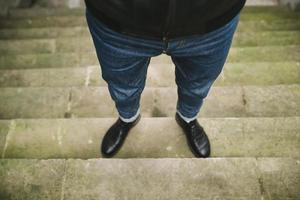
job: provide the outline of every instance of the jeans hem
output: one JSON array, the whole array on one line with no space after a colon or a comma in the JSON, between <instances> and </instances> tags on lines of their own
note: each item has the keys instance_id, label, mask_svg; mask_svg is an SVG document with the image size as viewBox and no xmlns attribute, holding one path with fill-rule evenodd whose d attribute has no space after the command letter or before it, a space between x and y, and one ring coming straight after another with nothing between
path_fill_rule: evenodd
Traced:
<instances>
[{"instance_id":1,"label":"jeans hem","mask_svg":"<svg viewBox=\"0 0 300 200\"><path fill-rule=\"evenodd\" d=\"M183 116L180 112L179 110L176 111L182 119L188 123L196 119L197 119L197 117L198 115L195 116L190 118L188 117Z\"/></svg>"},{"instance_id":2,"label":"jeans hem","mask_svg":"<svg viewBox=\"0 0 300 200\"><path fill-rule=\"evenodd\" d=\"M125 118L120 115L119 116L121 120L127 123L135 121L138 117L140 113L140 109L139 107L136 113L133 117L127 118Z\"/></svg>"}]
</instances>

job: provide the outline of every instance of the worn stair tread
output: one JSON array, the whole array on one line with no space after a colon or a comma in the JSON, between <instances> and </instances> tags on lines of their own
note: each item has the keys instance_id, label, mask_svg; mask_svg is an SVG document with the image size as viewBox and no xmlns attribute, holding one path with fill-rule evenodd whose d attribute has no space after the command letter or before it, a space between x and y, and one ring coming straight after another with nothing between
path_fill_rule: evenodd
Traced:
<instances>
[{"instance_id":1,"label":"worn stair tread","mask_svg":"<svg viewBox=\"0 0 300 200\"><path fill-rule=\"evenodd\" d=\"M75 8L71 9L61 8L42 8L36 7L38 8L28 8L30 9L22 8L13 8L8 11L8 13L7 17L10 18L17 18L36 17L40 17L45 16L43 17L52 16L79 16L84 15L86 9L82 8ZM290 12L290 11L287 7L275 6L247 6L243 9L242 13L271 13L286 12ZM271 3L275 1L268 1L270 5ZM250 2L251 5L255 4L252 2Z\"/></svg>"},{"instance_id":2,"label":"worn stair tread","mask_svg":"<svg viewBox=\"0 0 300 200\"><path fill-rule=\"evenodd\" d=\"M36 28L29 28L7 29L0 29L0 39L27 39L60 38L77 37L86 36L90 36L87 26L76 26L74 27L58 27ZM247 32L248 33L252 33L264 31L295 31L300 30L300 20L295 20L283 19L281 20L268 21L260 20L261 21L254 20L250 21L240 22L238 26L237 33Z\"/></svg>"},{"instance_id":3,"label":"worn stair tread","mask_svg":"<svg viewBox=\"0 0 300 200\"><path fill-rule=\"evenodd\" d=\"M270 8L273 10L273 8L275 9L279 7L278 5L279 5L277 0L247 0L246 2L246 6L245 8L253 7L256 8L258 6L264 10L266 10ZM260 10L259 8L258 10Z\"/></svg>"},{"instance_id":4,"label":"worn stair tread","mask_svg":"<svg viewBox=\"0 0 300 200\"><path fill-rule=\"evenodd\" d=\"M106 87L36 87L32 88L25 87L21 88L0 88L0 119L25 118L48 118L91 117L107 117L118 116L113 102ZM213 87L210 92L200 112L200 116L207 117L257 117L300 116L300 84L294 84L292 85L258 86L235 86ZM177 95L177 91L176 87L146 87L142 95L141 102L141 108L144 116L149 117L164 117L173 116L176 108Z\"/></svg>"},{"instance_id":5,"label":"worn stair tread","mask_svg":"<svg viewBox=\"0 0 300 200\"><path fill-rule=\"evenodd\" d=\"M27 18L56 16L81 16L85 14L85 8L74 8L70 9L66 8L42 8L36 7L38 8L28 8L30 9L22 8L12 8L8 11L7 18L15 19L20 18ZM243 8L242 12L245 13L266 13L285 12L291 12L288 7L282 6L255 6L253 2L249 2L247 6ZM268 0L268 3L264 5L270 4L275 5L274 0L272 1ZM248 5L251 4L251 6Z\"/></svg>"},{"instance_id":6,"label":"worn stair tread","mask_svg":"<svg viewBox=\"0 0 300 200\"><path fill-rule=\"evenodd\" d=\"M75 67L96 65L100 64L96 56L95 52L84 53L76 52L70 53L52 53L30 54L16 54L4 55L0 56L0 69L41 68ZM252 47L232 47L226 62L271 62L296 61L300 61L300 45L288 45L284 46L274 46ZM151 58L151 64L172 64L171 57L164 54L159 55Z\"/></svg>"},{"instance_id":7,"label":"worn stair tread","mask_svg":"<svg viewBox=\"0 0 300 200\"><path fill-rule=\"evenodd\" d=\"M91 36L86 37L71 37L67 38L45 39L39 39L17 40L0 40L0 53L3 57L3 55L14 54L18 54L49 53L62 52L60 53L71 52L91 52L95 51ZM251 32L237 33L234 38L232 46L235 47L263 46L288 45L300 45L300 31L271 31L267 32ZM26 51L23 50L26 49Z\"/></svg>"},{"instance_id":8,"label":"worn stair tread","mask_svg":"<svg viewBox=\"0 0 300 200\"><path fill-rule=\"evenodd\" d=\"M0 121L1 147L0 145L2 158L35 158L42 159L65 158L76 158L85 159L102 157L100 150L101 140L108 129L116 120L116 118L82 118L80 119L21 119ZM300 117L278 117L276 118L198 118L199 122L204 128L211 142L211 157L291 157L300 158ZM132 129L125 142L122 148L115 157L118 158L177 158L194 157L187 145L185 136L181 129L177 124L174 117L152 118L142 117L141 121Z\"/></svg>"},{"instance_id":9,"label":"worn stair tread","mask_svg":"<svg viewBox=\"0 0 300 200\"><path fill-rule=\"evenodd\" d=\"M0 87L53 87L76 86L105 86L108 84L102 79L100 66L96 65L95 66L64 68L57 68L17 69L0 70ZM222 72L214 84L216 86L226 86L249 85L267 85L290 84L300 84L300 62L280 62L276 63L272 62L264 62L260 63L226 63ZM151 64L148 68L146 84L147 86L156 87L164 87L171 86L176 87L175 78L175 66L168 64Z\"/></svg>"},{"instance_id":10,"label":"worn stair tread","mask_svg":"<svg viewBox=\"0 0 300 200\"><path fill-rule=\"evenodd\" d=\"M0 27L5 28L22 28L45 27L70 27L74 26L85 25L86 21L85 16L74 16L47 16L37 18L33 17L14 19L0 19ZM300 16L299 12L290 12L284 11L280 12L276 11L277 12L271 12L249 13L242 13L240 17L241 21L256 20L260 21L261 20L271 21L273 20L290 19L299 20Z\"/></svg>"},{"instance_id":11,"label":"worn stair tread","mask_svg":"<svg viewBox=\"0 0 300 200\"><path fill-rule=\"evenodd\" d=\"M299 173L299 160L288 158L251 158L245 158L177 159L123 159L59 160L40 160L8 159L0 160L0 173L1 179L0 186L0 193L4 199L23 199L27 200L44 199L64 199L68 200L91 199L157 199L158 195L162 199L192 199L199 198L207 200L221 198L225 200L252 199L284 199L297 200L299 196Z\"/></svg>"},{"instance_id":12,"label":"worn stair tread","mask_svg":"<svg viewBox=\"0 0 300 200\"><path fill-rule=\"evenodd\" d=\"M218 199L230 200L251 199L281 199L298 200L300 195L300 67L300 12L291 12L285 7L273 6L279 3L274 0L249 0L242 12L241 18L229 57L223 71L215 83L202 108L198 119L211 141L212 157L205 159L194 158L187 145L185 136L174 118L176 109L177 91L175 82L174 65L166 54L152 58L149 66L147 84L142 96L142 119L132 130L122 148L114 159L103 159L100 150L101 140L108 129L115 121L118 115L105 83L102 78L99 63L96 57L84 16L84 9L13 9L9 11L7 19L0 19L0 120L0 199L21 199L25 200L52 199L76 200L87 199ZM248 5L268 5L259 7L253 7Z\"/></svg>"}]
</instances>

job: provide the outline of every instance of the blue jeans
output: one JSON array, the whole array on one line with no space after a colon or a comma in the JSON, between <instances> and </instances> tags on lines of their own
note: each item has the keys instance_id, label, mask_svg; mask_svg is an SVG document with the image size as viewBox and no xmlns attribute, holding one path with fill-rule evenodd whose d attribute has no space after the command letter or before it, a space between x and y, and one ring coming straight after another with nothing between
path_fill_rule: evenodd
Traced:
<instances>
[{"instance_id":1,"label":"blue jeans","mask_svg":"<svg viewBox=\"0 0 300 200\"><path fill-rule=\"evenodd\" d=\"M108 83L108 89L117 109L121 119L129 119L135 117L140 111L140 102L141 94L145 86L147 70L151 57L157 56L163 53L170 56L175 66L175 81L177 85L177 92L178 96L176 108L178 113L183 117L190 120L197 118L204 99L207 95L213 83L221 72L226 60L239 19L239 14L230 22L224 26L212 32L202 35L195 35L177 38L167 41L142 38L120 33L109 28L93 16L86 9L86 15L88 26L90 30L101 68L102 74L102 78Z\"/></svg>"}]
</instances>

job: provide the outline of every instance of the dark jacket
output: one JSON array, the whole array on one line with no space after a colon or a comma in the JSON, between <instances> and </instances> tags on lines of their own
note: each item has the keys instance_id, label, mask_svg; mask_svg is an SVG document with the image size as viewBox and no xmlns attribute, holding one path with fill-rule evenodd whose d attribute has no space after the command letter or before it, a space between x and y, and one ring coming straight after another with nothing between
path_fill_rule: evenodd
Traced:
<instances>
[{"instance_id":1,"label":"dark jacket","mask_svg":"<svg viewBox=\"0 0 300 200\"><path fill-rule=\"evenodd\" d=\"M226 24L238 14L243 7L246 0L85 0L87 8L95 17L112 29L118 32L130 35L143 37L150 39L172 39L178 37L204 34L219 28Z\"/></svg>"}]
</instances>

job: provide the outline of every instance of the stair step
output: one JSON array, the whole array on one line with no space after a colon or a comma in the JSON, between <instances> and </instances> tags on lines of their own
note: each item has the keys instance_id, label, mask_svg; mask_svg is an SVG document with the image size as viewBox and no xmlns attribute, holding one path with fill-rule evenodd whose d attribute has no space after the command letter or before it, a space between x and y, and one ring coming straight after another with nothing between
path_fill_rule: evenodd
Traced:
<instances>
[{"instance_id":1,"label":"stair step","mask_svg":"<svg viewBox=\"0 0 300 200\"><path fill-rule=\"evenodd\" d=\"M32 28L36 28L47 27L45 28L52 27L67 27L82 26L86 26L86 18L83 16L51 16L49 17L45 17L21 19L0 19L0 26L2 29L5 28L28 28L26 29Z\"/></svg>"},{"instance_id":2,"label":"stair step","mask_svg":"<svg viewBox=\"0 0 300 200\"><path fill-rule=\"evenodd\" d=\"M54 16L81 16L85 14L85 9L83 8L75 8L71 9L61 8L47 8L37 7L35 8L14 8L9 10L7 16L9 18L32 18L37 17L35 18Z\"/></svg>"},{"instance_id":3,"label":"stair step","mask_svg":"<svg viewBox=\"0 0 300 200\"><path fill-rule=\"evenodd\" d=\"M255 21L257 20L252 20L241 22L239 22L237 31L240 32L249 32L254 31L252 32L259 31L274 31L293 30L299 30L300 26L300 21L285 19L281 19L279 20L275 20L269 21L263 20Z\"/></svg>"},{"instance_id":4,"label":"stair step","mask_svg":"<svg viewBox=\"0 0 300 200\"><path fill-rule=\"evenodd\" d=\"M118 116L114 104L109 95L107 87L83 87L61 88L41 87L31 88L26 87L22 88L0 88L0 95L1 102L0 107L0 119L25 118L48 118L91 117L107 117ZM259 117L300 116L300 85L253 86L213 87L204 104L203 108L201 109L200 116L207 117ZM177 92L176 87L166 87L152 88L146 87L143 93L141 101L141 109L145 117L164 117L173 116L176 108Z\"/></svg>"},{"instance_id":5,"label":"stair step","mask_svg":"<svg viewBox=\"0 0 300 200\"><path fill-rule=\"evenodd\" d=\"M95 52L83 53L76 53L55 53L33 54L12 54L8 55L0 56L0 69L6 69L39 68L78 67L94 65L98 65L99 63L97 58ZM300 60L299 53L300 55L300 46L294 45L289 45L285 46L275 46L253 47L232 47L227 62L282 62L287 61L291 62ZM151 64L172 64L171 57L164 54L160 54L162 55L151 58Z\"/></svg>"},{"instance_id":6,"label":"stair step","mask_svg":"<svg viewBox=\"0 0 300 200\"><path fill-rule=\"evenodd\" d=\"M233 46L235 47L252 46L279 45L298 45L300 42L300 31L269 31L267 32L252 32L236 33L233 42Z\"/></svg>"},{"instance_id":7,"label":"stair step","mask_svg":"<svg viewBox=\"0 0 300 200\"><path fill-rule=\"evenodd\" d=\"M288 11L284 12L276 11L278 12L271 13L267 12L255 13L241 13L240 20L244 21L253 20L264 20L269 21L283 19L290 19L299 20L300 16L300 12L296 12Z\"/></svg>"},{"instance_id":8,"label":"stair step","mask_svg":"<svg viewBox=\"0 0 300 200\"><path fill-rule=\"evenodd\" d=\"M87 67L61 68L21 69L1 70L0 83L0 87L53 87L76 86L106 86L107 84L103 79L101 73L100 66L89 66ZM272 62L266 62L264 63L226 63L222 72L214 84L216 86L228 86L251 85L267 85L290 84L300 84L300 62L280 62L276 63ZM175 66L168 64L153 64L148 67L146 86L155 87L165 87L169 86L176 87L175 78Z\"/></svg>"},{"instance_id":9,"label":"stair step","mask_svg":"<svg viewBox=\"0 0 300 200\"><path fill-rule=\"evenodd\" d=\"M91 36L86 37L59 38L55 39L40 39L18 40L0 40L0 54L4 55L13 54L19 54L48 53L52 53L59 52L63 53L68 52L91 52L95 51ZM233 41L233 47L263 46L272 45L300 45L300 31L280 31L276 32L253 32L237 33ZM24 53L24 48L26 50Z\"/></svg>"},{"instance_id":10,"label":"stair step","mask_svg":"<svg viewBox=\"0 0 300 200\"><path fill-rule=\"evenodd\" d=\"M66 28L60 27L36 28L32 28L26 29L27 28L19 29L1 29L0 32L0 39L36 39L59 38L80 37L84 37L82 36L90 37L89 29L85 26L77 26L75 27L64 27ZM286 25L292 29L296 30L299 29L300 31L300 25L296 26L292 23L286 22L291 25ZM285 27L287 26L285 25L281 25Z\"/></svg>"},{"instance_id":11,"label":"stair step","mask_svg":"<svg viewBox=\"0 0 300 200\"><path fill-rule=\"evenodd\" d=\"M40 159L59 158L78 158L85 159L102 157L100 150L100 146L103 136L111 125L115 122L116 118L83 118L79 119L26 119L8 120L0 121L0 127L2 139L1 144L2 158L36 158ZM199 118L199 122L204 128L210 140L212 149L211 157L300 157L300 117L279 117L277 118ZM194 157L187 145L185 136L173 117L165 118L146 118L142 117L141 121L132 129L123 146L116 156L118 158L161 158L166 157L175 158Z\"/></svg>"},{"instance_id":12,"label":"stair step","mask_svg":"<svg viewBox=\"0 0 300 200\"><path fill-rule=\"evenodd\" d=\"M1 194L7 199L63 199L67 200L96 199L201 199L207 200L216 199L232 200L237 199L284 199L297 200L299 196L300 176L299 160L288 158L216 158L212 159L113 159L69 160L30 160L26 159L0 160Z\"/></svg>"},{"instance_id":13,"label":"stair step","mask_svg":"<svg viewBox=\"0 0 300 200\"><path fill-rule=\"evenodd\" d=\"M276 8L275 6L279 5L278 4L278 0L247 0L246 2L246 6L259 6L257 5L262 6L274 6Z\"/></svg>"},{"instance_id":14,"label":"stair step","mask_svg":"<svg viewBox=\"0 0 300 200\"><path fill-rule=\"evenodd\" d=\"M0 32L0 39L34 39L55 38L64 38L75 37L90 36L89 29L85 26L77 26L75 27L58 27L36 28L32 28L26 29L28 28L18 29L1 29ZM299 29L300 31L300 26L296 25L296 26L292 23L286 22L291 25L282 25L282 26L290 28L291 30L295 30ZM281 23L284 24L286 23Z\"/></svg>"},{"instance_id":15,"label":"stair step","mask_svg":"<svg viewBox=\"0 0 300 200\"><path fill-rule=\"evenodd\" d=\"M90 34L86 26L77 26L73 27L58 27L36 28L2 29L0 31L0 39L38 39L49 38L76 37L80 37L85 36L90 37ZM290 20L282 20L266 21L262 20L258 21L257 20L249 21L240 21L237 32L238 33L244 32L250 34L254 34L255 32L266 31L293 31L300 30L300 21Z\"/></svg>"},{"instance_id":16,"label":"stair step","mask_svg":"<svg viewBox=\"0 0 300 200\"><path fill-rule=\"evenodd\" d=\"M0 19L0 27L5 28L26 28L49 27L69 27L86 25L86 19L84 15L80 16L55 16L41 17L35 18L37 17L32 17L16 19ZM259 21L264 20L269 21L276 20L289 19L298 20L300 19L300 15L298 12L281 11L269 12L241 13L241 21L257 20Z\"/></svg>"},{"instance_id":17,"label":"stair step","mask_svg":"<svg viewBox=\"0 0 300 200\"><path fill-rule=\"evenodd\" d=\"M75 8L71 9L61 8L45 8L38 7L34 8L30 8L28 9L22 8L16 8L10 9L8 12L8 16L6 17L13 18L32 18L37 17L35 18L54 16L81 16L85 14L85 9L83 8ZM287 7L275 6L248 6L243 9L242 13L272 13L274 14L280 12L290 12L290 11ZM264 4L274 4L274 1L268 1L270 2ZM254 3L248 1L247 5L251 4L253 5Z\"/></svg>"}]
</instances>

